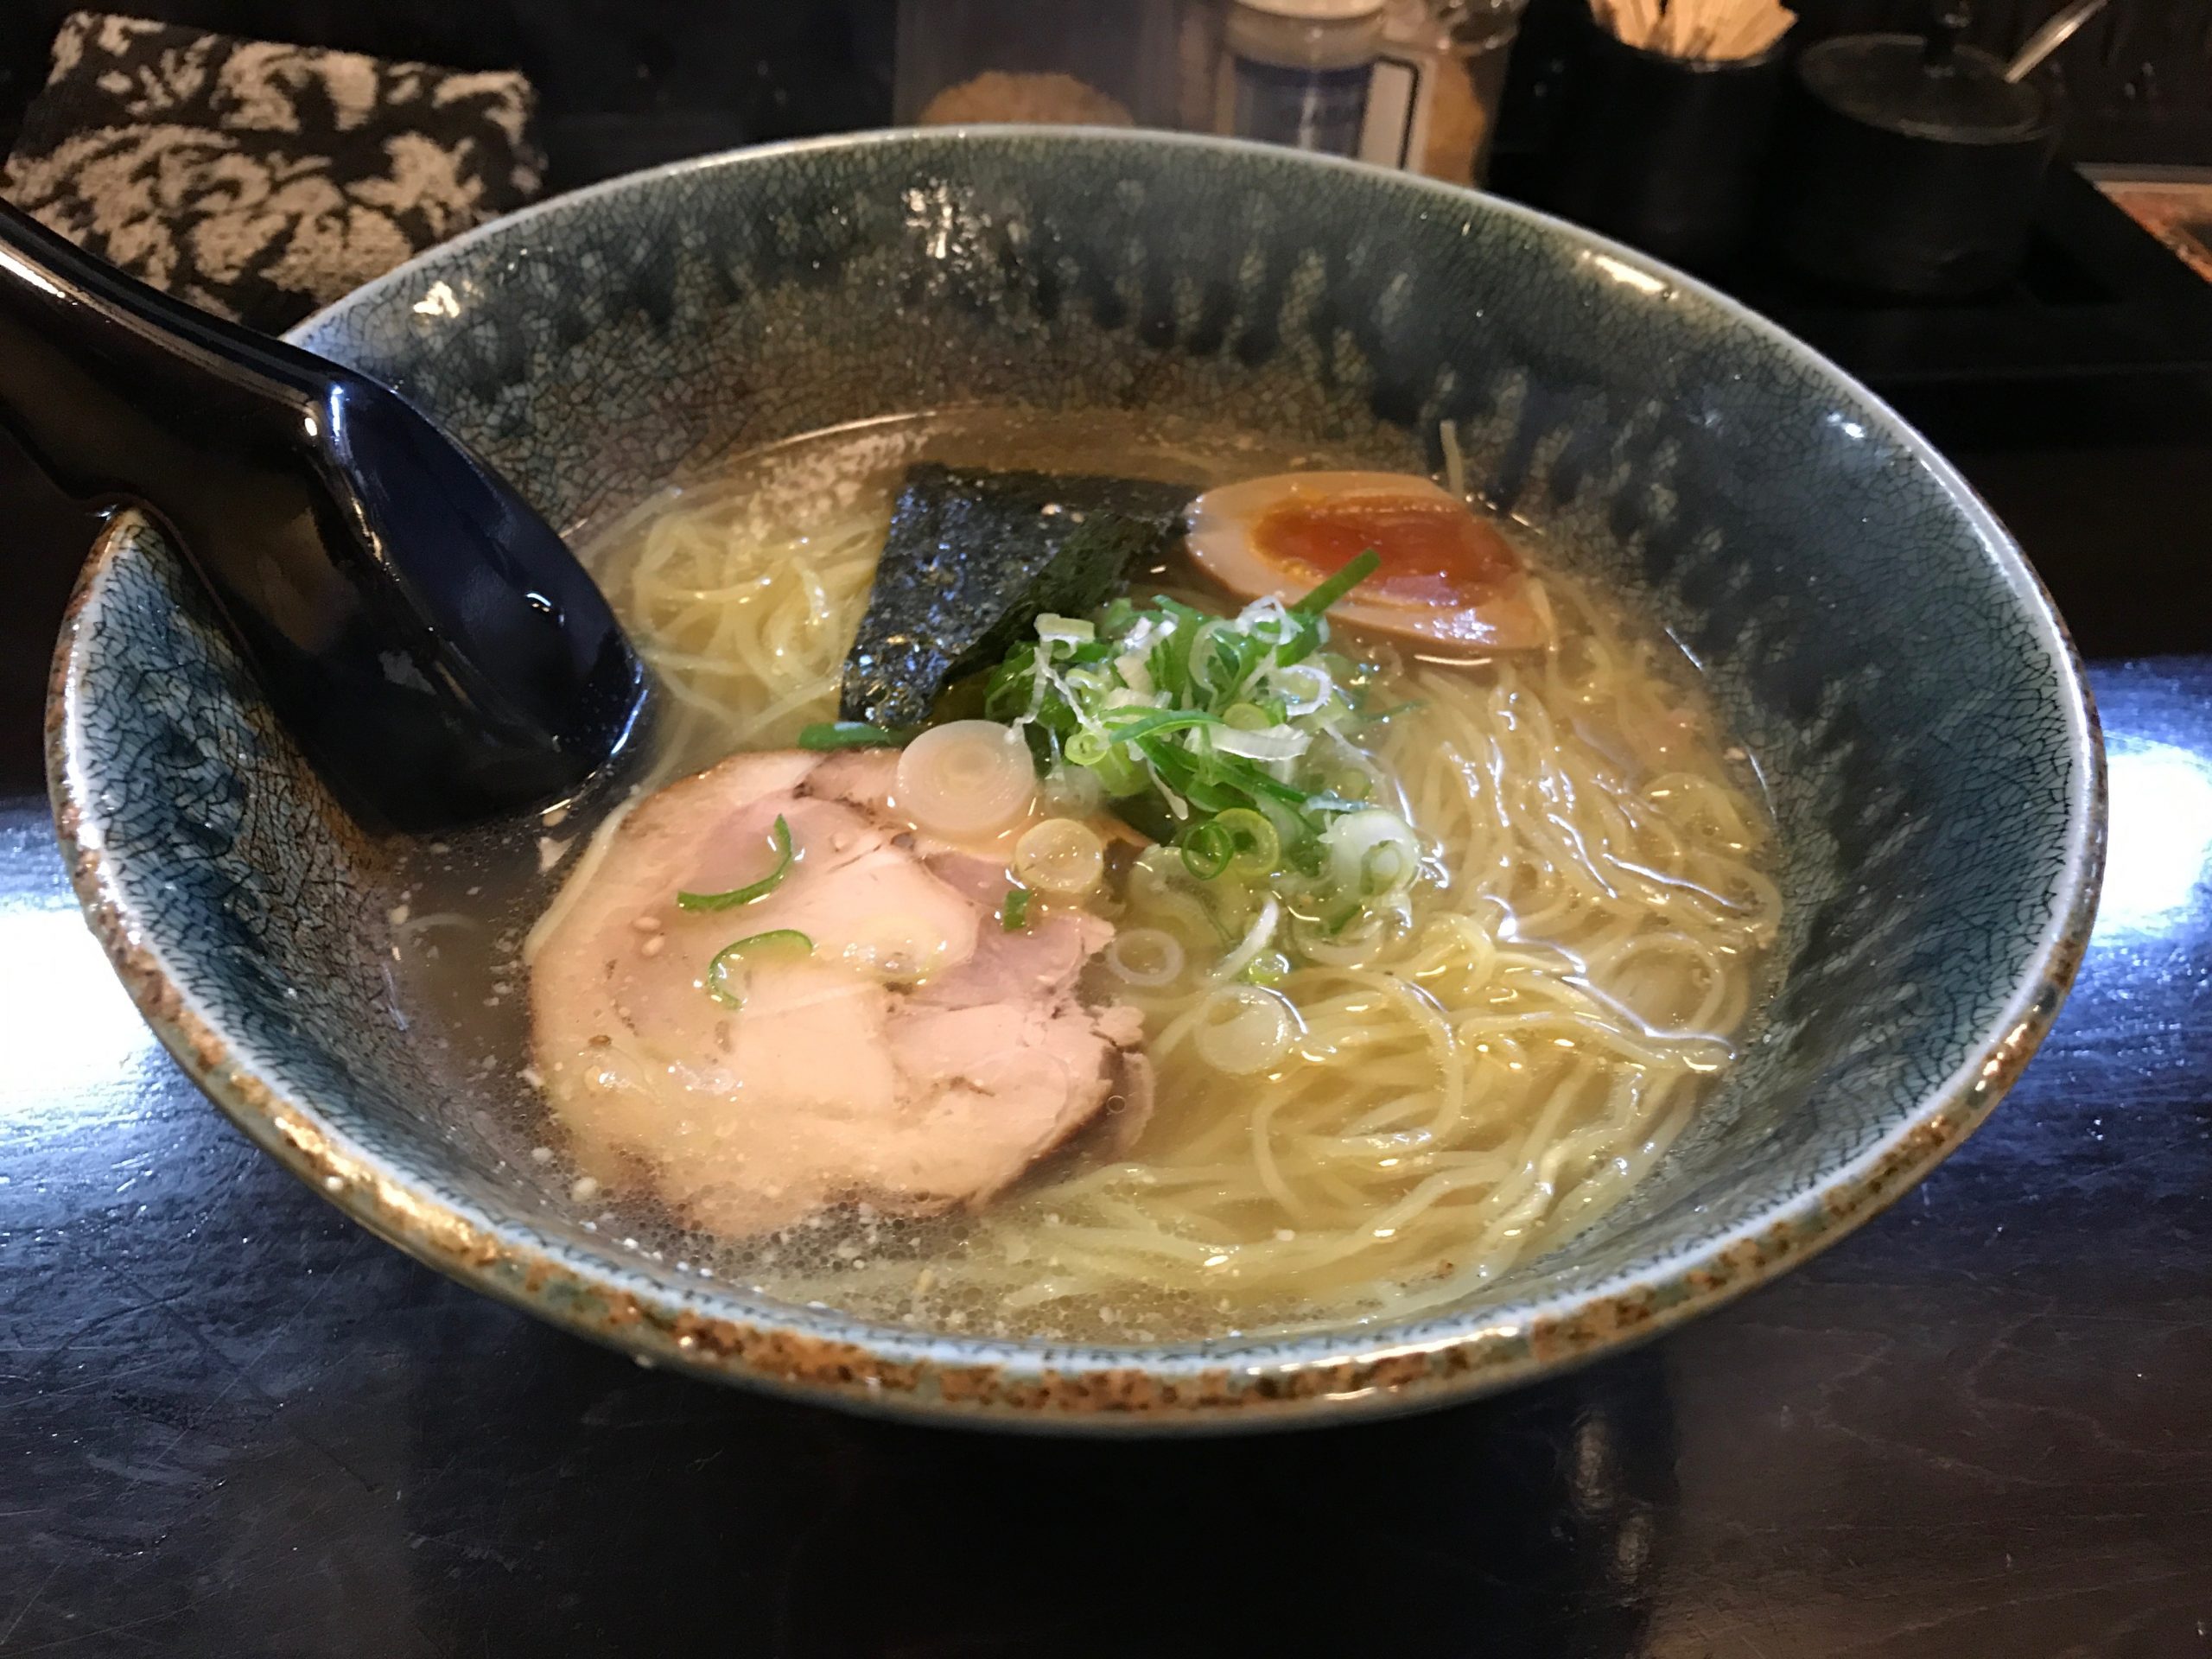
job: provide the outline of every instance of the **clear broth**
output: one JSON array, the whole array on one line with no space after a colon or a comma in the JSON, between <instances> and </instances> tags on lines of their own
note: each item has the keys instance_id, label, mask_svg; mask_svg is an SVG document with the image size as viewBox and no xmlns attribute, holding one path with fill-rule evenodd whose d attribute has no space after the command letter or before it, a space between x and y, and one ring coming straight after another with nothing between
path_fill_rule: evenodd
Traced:
<instances>
[{"instance_id":1,"label":"clear broth","mask_svg":"<svg viewBox=\"0 0 2212 1659\"><path fill-rule=\"evenodd\" d=\"M1116 1161L1092 1135L1040 1166L985 1213L916 1220L843 1209L762 1239L704 1236L658 1204L646 1166L607 1180L573 1168L531 1065L524 940L620 796L612 790L556 807L542 821L416 849L392 929L401 1017L448 1053L494 1147L556 1208L615 1243L689 1274L883 1320L1009 1338L1154 1341L1398 1316L1480 1287L1603 1213L1664 1150L1664 1143L1593 1150L1623 1165L1605 1191L1478 1262L1444 1229L1436 1245L1395 1254L1358 1240L1348 1216L1375 1221L1443 1181L1443 1204L1458 1200L1447 1173L1541 1159L1529 1124L1423 1147L1418 1112L1378 1096L1355 1130L1375 1143L1368 1160L1319 1170L1300 1205L1252 1194L1147 1223L1187 1235L1218 1262L1179 1255L1171 1271L1099 1243L1166 1186L1193 1184L1254 1112L1255 1080L1163 1063L1159 1109L1132 1157ZM709 480L666 490L632 511L572 536L664 677L696 692L664 720L642 787L654 787L743 749L785 746L806 722L835 717L835 680L868 574L852 548L882 532L899 475L914 461L1119 474L1205 486L1260 474L1360 463L1344 456L1155 420L1045 417L987 410L872 423L802 437L734 459ZM1554 746L1630 776L1669 764L1742 806L1749 866L1770 830L1752 763L1718 726L1689 658L1661 633L1571 581L1524 527L1514 537L1557 591L1574 594L1562 652L1632 651L1633 674L1605 671L1660 712L1657 739L1607 728L1618 709L1543 706L1571 722ZM770 548L763 569L842 571L837 592L783 591L764 576L758 593L798 620L758 630L777 685L699 649L712 622L664 582L655 600L638 577L656 525L675 513L731 539ZM1377 643L1353 643L1386 665L1387 694L1446 686L1428 728L1385 741L1417 772L1426 749L1471 741L1461 690L1495 696L1499 670L1425 664ZM1397 1033L1369 1060L1352 1053L1378 1016L1344 986L1314 984L1332 1001L1332 1074L1316 1073L1284 1109L1329 1116L1346 1092L1395 1064L1414 1077L1418 1057ZM1541 972L1464 989L1479 1011L1471 1026L1440 980L1455 970L1443 948L1425 996L1471 1033L1554 1019L1560 990ZM1743 934L1708 1037L1717 1056L1751 1030L1765 993L1767 929ZM1695 1013L1699 986L1668 988L1648 970L1602 989L1638 1000L1645 1022L1662 1026ZM1511 953L1554 950L1542 920L1503 900L1471 912ZM1473 1052L1471 1034L1459 1103L1510 1093L1529 1066L1553 1065L1540 1045L1505 1072ZM1132 579L1132 592L1205 593L1211 585L1179 561ZM1711 1086L1711 1067L1668 1107L1670 1139ZM1557 1209L1592 1177L1559 1171L1544 1179ZM1561 1135L1598 1105L1560 1107ZM1148 1035L1165 1030L1173 1011L1149 1009ZM1577 834L1571 802L1550 815ZM1293 1257L1338 1255L1306 1273ZM842 615L844 638L823 635Z\"/></svg>"}]
</instances>

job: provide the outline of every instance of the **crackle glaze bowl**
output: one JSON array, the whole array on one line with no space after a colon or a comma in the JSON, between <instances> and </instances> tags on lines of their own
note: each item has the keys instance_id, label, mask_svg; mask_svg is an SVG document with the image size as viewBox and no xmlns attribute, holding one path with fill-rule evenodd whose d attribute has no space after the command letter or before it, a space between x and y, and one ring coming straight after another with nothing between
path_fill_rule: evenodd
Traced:
<instances>
[{"instance_id":1,"label":"crackle glaze bowl","mask_svg":"<svg viewBox=\"0 0 2212 1659\"><path fill-rule=\"evenodd\" d=\"M1471 480L1599 576L1630 587L1689 647L1772 785L1787 906L1779 988L1758 1039L1655 1174L1593 1227L1466 1303L1409 1324L1159 1346L1058 1346L892 1327L766 1300L626 1250L500 1156L456 1077L391 1016L386 981L395 850L350 825L276 725L175 553L144 518L114 520L82 577L60 649L49 721L56 819L85 908L132 994L175 1055L247 1135L376 1234L484 1292L647 1361L831 1403L989 1426L1148 1431L1304 1423L1436 1404L1503 1388L1660 1332L1786 1270L1892 1201L1975 1127L2029 1059L2065 992L2091 921L2101 842L2101 757L2088 695L2058 617L2008 536L1950 467L1882 404L1777 329L1663 266L1510 205L1422 181L1253 146L1131 134L979 130L817 141L683 163L556 200L443 246L339 302L295 338L397 387L492 459L557 524L619 508L732 450L855 419L981 401L1080 412L1147 407L1369 451L1382 467L1434 467L1440 421L1456 421Z\"/></svg>"}]
</instances>

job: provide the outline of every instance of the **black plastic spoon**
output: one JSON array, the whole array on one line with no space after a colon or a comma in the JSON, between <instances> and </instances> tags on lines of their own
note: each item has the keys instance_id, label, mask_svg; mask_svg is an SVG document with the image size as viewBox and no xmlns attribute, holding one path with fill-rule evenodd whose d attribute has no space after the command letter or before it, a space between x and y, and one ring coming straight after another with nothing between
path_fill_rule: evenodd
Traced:
<instances>
[{"instance_id":1,"label":"black plastic spoon","mask_svg":"<svg viewBox=\"0 0 2212 1659\"><path fill-rule=\"evenodd\" d=\"M60 487L85 502L131 502L151 511L175 537L255 668L273 708L348 808L377 825L424 832L562 798L616 754L639 727L650 682L604 598L554 531L489 467L396 394L356 372L159 294L0 202L0 419Z\"/></svg>"}]
</instances>

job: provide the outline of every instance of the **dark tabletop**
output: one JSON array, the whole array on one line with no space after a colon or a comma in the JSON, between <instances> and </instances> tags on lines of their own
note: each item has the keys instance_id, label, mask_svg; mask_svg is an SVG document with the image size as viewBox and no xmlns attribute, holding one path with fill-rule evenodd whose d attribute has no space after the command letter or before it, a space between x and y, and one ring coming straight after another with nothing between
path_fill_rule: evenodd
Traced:
<instances>
[{"instance_id":1,"label":"dark tabletop","mask_svg":"<svg viewBox=\"0 0 2212 1659\"><path fill-rule=\"evenodd\" d=\"M717 1653L936 1659L1307 1654L1976 1656L2212 1656L2212 658L2101 666L2094 676L2113 753L2113 880L2083 977L2044 1052L1987 1128L1888 1214L1770 1288L1649 1346L1499 1400L1382 1425L1217 1443L1052 1443L865 1422L645 1370L459 1288L362 1233L233 1133L155 1046L77 918L37 798L0 804L0 1654L497 1656Z\"/></svg>"},{"instance_id":2,"label":"dark tabletop","mask_svg":"<svg viewBox=\"0 0 2212 1659\"><path fill-rule=\"evenodd\" d=\"M493 1658L709 1652L808 1659L1275 1659L1309 1653L1663 1659L2212 1659L2212 656L2114 658L2212 649L2212 384L2170 375L2048 385L1922 387L1897 397L2020 534L2090 654L2113 754L2113 847L2106 909L2081 982L2047 1048L1983 1132L1887 1215L1770 1288L1644 1349L1507 1398L1396 1423L1226 1443L1091 1444L1017 1440L864 1422L646 1371L463 1291L367 1236L255 1152L181 1078L118 988L70 899L35 785L38 703L48 640L90 522L35 482L0 438L0 1655Z\"/></svg>"},{"instance_id":3,"label":"dark tabletop","mask_svg":"<svg viewBox=\"0 0 2212 1659\"><path fill-rule=\"evenodd\" d=\"M1067 1444L906 1428L785 1405L645 1370L461 1290L363 1234L232 1132L161 1052L115 983L69 899L34 779L43 660L86 523L28 481L0 437L0 1655L490 1658L729 1653L790 1659L1273 1659L1310 1653L1664 1659L2212 1659L2212 656L2101 664L2094 676L2113 753L2113 876L2085 974L2044 1052L1983 1132L1890 1212L1772 1287L1643 1349L1501 1399L1402 1422L1214 1444ZM2051 386L1925 387L1897 397L2019 532L2093 656L2212 650L2212 385L2164 376ZM518 60L485 20L577 50L537 63L558 184L778 130L793 54L842 65L823 125L863 121L885 99L888 4L721 8L392 3L311 10L333 38L454 62ZM65 0L0 0L0 128L35 75ZM129 10L269 31L249 0L148 0ZM708 11L782 44L700 45ZM659 54L663 10L688 48Z\"/></svg>"}]
</instances>

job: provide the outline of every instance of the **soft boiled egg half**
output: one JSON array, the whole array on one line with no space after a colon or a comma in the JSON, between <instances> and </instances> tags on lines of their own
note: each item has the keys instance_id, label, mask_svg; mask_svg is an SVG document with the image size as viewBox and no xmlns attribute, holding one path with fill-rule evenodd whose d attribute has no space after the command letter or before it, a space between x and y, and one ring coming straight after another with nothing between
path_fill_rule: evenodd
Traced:
<instances>
[{"instance_id":1,"label":"soft boiled egg half","mask_svg":"<svg viewBox=\"0 0 2212 1659\"><path fill-rule=\"evenodd\" d=\"M1289 474L1249 480L1205 492L1189 510L1188 543L1194 559L1208 574L1242 597L1294 601L1368 550L1377 554L1379 566L1331 609L1331 615L1351 625L1465 655L1543 647L1553 637L1549 609L1521 558L1492 523L1430 480L1410 475L1347 471Z\"/></svg>"}]
</instances>

